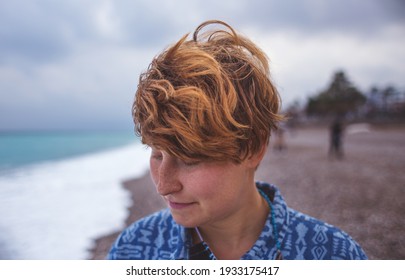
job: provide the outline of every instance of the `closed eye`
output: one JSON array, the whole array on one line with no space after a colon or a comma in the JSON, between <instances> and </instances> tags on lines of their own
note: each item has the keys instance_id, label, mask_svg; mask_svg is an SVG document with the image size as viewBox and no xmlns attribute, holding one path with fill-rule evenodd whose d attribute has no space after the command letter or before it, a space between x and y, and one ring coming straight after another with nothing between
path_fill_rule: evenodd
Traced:
<instances>
[{"instance_id":1,"label":"closed eye","mask_svg":"<svg viewBox=\"0 0 405 280\"><path fill-rule=\"evenodd\" d=\"M156 150L152 150L151 157L153 159L158 160L162 160L163 158L163 153L160 151Z\"/></svg>"},{"instance_id":2,"label":"closed eye","mask_svg":"<svg viewBox=\"0 0 405 280\"><path fill-rule=\"evenodd\" d=\"M182 163L187 166L195 166L201 163L201 161L196 161L198 160L193 161L183 160Z\"/></svg>"}]
</instances>

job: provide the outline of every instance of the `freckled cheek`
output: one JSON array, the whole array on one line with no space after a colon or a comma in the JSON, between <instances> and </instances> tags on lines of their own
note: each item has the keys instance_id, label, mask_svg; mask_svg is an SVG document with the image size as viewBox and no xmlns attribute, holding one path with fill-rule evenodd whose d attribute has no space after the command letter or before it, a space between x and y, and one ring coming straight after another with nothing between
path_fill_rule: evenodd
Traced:
<instances>
[{"instance_id":1,"label":"freckled cheek","mask_svg":"<svg viewBox=\"0 0 405 280\"><path fill-rule=\"evenodd\" d=\"M158 183L158 171L157 167L155 163L154 164L152 159L150 162L150 174L153 182L156 184Z\"/></svg>"},{"instance_id":2,"label":"freckled cheek","mask_svg":"<svg viewBox=\"0 0 405 280\"><path fill-rule=\"evenodd\" d=\"M198 172L194 174L191 174L182 180L183 183L186 189L196 197L197 197L201 200L214 201L218 199L218 195L220 194L222 182L220 178L211 172L202 172L200 173Z\"/></svg>"}]
</instances>

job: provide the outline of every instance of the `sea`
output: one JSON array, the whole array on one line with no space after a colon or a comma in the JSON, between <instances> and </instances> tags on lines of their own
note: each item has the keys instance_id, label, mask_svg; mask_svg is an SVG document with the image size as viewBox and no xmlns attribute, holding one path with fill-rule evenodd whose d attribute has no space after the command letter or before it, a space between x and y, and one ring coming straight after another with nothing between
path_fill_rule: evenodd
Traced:
<instances>
[{"instance_id":1,"label":"sea","mask_svg":"<svg viewBox=\"0 0 405 280\"><path fill-rule=\"evenodd\" d=\"M142 176L148 171L149 151L132 132L0 132L0 259L49 260L87 259L95 238L122 229L128 213L127 208L131 202L129 193L122 188L122 181Z\"/></svg>"}]
</instances>

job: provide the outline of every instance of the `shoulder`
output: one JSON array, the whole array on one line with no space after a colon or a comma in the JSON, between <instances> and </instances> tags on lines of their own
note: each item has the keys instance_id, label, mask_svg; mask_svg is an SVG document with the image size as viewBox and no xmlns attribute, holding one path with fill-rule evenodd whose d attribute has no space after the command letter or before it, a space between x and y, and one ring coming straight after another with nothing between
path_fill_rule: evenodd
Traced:
<instances>
[{"instance_id":1,"label":"shoulder","mask_svg":"<svg viewBox=\"0 0 405 280\"><path fill-rule=\"evenodd\" d=\"M296 259L313 259L317 260L322 259L367 259L367 258L363 250L355 240L345 232L338 228L315 218L289 208L289 221L287 239L287 243L290 248L290 252L294 255Z\"/></svg>"},{"instance_id":2,"label":"shoulder","mask_svg":"<svg viewBox=\"0 0 405 280\"><path fill-rule=\"evenodd\" d=\"M285 259L310 259L314 260L325 259L367 259L367 257L362 249L356 241L346 233L338 228L315 218L295 210L288 207L278 188L276 186L263 182L257 182L257 186L264 191L273 203L272 208L275 214L275 222L279 232L279 240L281 244L281 251ZM267 221L268 228L271 228L270 221Z\"/></svg>"},{"instance_id":3,"label":"shoulder","mask_svg":"<svg viewBox=\"0 0 405 280\"><path fill-rule=\"evenodd\" d=\"M166 252L170 252L171 243L170 242L173 235L173 231L177 229L177 225L174 221L170 213L171 212L166 209L160 211L139 220L135 222L125 229L118 237L111 249L107 257L109 259L140 259L144 260L149 259L167 259Z\"/></svg>"}]
</instances>

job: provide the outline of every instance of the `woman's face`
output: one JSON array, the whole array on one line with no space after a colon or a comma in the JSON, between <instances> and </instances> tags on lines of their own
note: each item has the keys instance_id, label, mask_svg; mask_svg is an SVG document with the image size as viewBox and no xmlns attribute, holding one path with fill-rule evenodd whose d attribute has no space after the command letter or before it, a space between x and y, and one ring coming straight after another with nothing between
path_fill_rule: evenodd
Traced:
<instances>
[{"instance_id":1,"label":"woman's face","mask_svg":"<svg viewBox=\"0 0 405 280\"><path fill-rule=\"evenodd\" d=\"M233 216L237 213L243 211L243 207L249 207L246 202L252 189L250 185L254 184L254 172L257 164L247 160L240 164L236 164L232 162L211 162L205 161L185 162L166 153L167 152L152 148L150 163L151 175L158 192L165 200L176 222L186 227L191 227L209 225L214 225L225 221Z\"/></svg>"}]
</instances>

